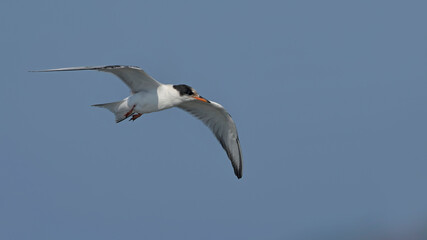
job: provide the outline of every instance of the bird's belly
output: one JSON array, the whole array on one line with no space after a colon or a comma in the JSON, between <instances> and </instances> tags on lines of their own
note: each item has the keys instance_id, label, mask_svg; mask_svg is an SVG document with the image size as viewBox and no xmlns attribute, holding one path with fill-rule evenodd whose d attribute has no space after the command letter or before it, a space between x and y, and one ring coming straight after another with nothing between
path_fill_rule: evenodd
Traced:
<instances>
[{"instance_id":1,"label":"bird's belly","mask_svg":"<svg viewBox=\"0 0 427 240\"><path fill-rule=\"evenodd\" d=\"M128 107L131 108L135 105L134 111L140 113L149 113L158 111L173 107L171 104L171 106L167 106L163 104L159 103L159 99L157 95L158 94L147 93L143 92L139 92L129 97L127 103L128 101Z\"/></svg>"}]
</instances>

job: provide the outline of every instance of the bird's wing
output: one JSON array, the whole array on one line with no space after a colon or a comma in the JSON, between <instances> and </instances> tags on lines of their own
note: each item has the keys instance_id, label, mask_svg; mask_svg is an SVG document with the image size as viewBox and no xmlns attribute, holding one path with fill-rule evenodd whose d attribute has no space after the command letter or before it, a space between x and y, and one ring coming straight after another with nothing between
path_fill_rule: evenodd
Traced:
<instances>
[{"instance_id":1,"label":"bird's wing","mask_svg":"<svg viewBox=\"0 0 427 240\"><path fill-rule=\"evenodd\" d=\"M210 128L226 152L228 156L231 161L235 173L238 178L242 178L242 156L241 152L239 139L237 131L235 124L230 115L220 104L210 101L211 102L193 101L188 101L178 105L178 107L190 113L202 121L206 125Z\"/></svg>"},{"instance_id":2,"label":"bird's wing","mask_svg":"<svg viewBox=\"0 0 427 240\"><path fill-rule=\"evenodd\" d=\"M138 67L130 66L126 66L114 65L112 66L105 66L83 67L77 67L63 68L34 71L35 72L43 72L66 71L91 70L95 70L112 73L118 77L130 88L132 93L143 91L147 91L153 88L156 88L161 85L161 84L146 73Z\"/></svg>"}]
</instances>

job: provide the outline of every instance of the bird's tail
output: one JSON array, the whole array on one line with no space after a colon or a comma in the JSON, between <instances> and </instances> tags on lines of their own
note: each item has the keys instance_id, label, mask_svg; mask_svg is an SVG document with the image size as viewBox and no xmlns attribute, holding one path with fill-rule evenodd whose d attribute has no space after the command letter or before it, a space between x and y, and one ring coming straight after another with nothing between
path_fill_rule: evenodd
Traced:
<instances>
[{"instance_id":1,"label":"bird's tail","mask_svg":"<svg viewBox=\"0 0 427 240\"><path fill-rule=\"evenodd\" d=\"M112 112L115 116L115 119L117 123L122 121L127 118L126 113L130 110L126 103L126 99L123 100L115 102L101 104L97 104L91 105L97 107L105 108Z\"/></svg>"}]
</instances>

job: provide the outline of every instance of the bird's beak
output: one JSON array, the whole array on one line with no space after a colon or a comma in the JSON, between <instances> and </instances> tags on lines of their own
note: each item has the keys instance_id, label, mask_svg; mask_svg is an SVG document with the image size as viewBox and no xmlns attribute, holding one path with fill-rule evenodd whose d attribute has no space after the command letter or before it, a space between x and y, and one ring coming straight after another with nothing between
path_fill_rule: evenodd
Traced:
<instances>
[{"instance_id":1,"label":"bird's beak","mask_svg":"<svg viewBox=\"0 0 427 240\"><path fill-rule=\"evenodd\" d=\"M209 101L201 96L200 95L198 96L193 97L194 99L208 103L209 103Z\"/></svg>"}]
</instances>

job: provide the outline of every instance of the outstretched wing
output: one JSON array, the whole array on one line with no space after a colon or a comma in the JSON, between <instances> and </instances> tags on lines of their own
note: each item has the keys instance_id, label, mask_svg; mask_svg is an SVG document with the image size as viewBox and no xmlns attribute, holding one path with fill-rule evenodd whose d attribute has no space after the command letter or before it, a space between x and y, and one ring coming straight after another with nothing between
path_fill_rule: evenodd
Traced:
<instances>
[{"instance_id":1,"label":"outstretched wing","mask_svg":"<svg viewBox=\"0 0 427 240\"><path fill-rule=\"evenodd\" d=\"M34 71L35 72L44 72L67 71L91 70L95 70L112 73L118 77L130 88L132 93L143 91L147 91L153 88L156 88L161 85L161 84L146 73L138 67L130 66L126 66L114 65L112 66L105 66L83 67L77 67L63 68Z\"/></svg>"},{"instance_id":2,"label":"outstretched wing","mask_svg":"<svg viewBox=\"0 0 427 240\"><path fill-rule=\"evenodd\" d=\"M200 101L194 100L196 101L188 101L178 105L178 107L190 113L202 121L206 125L210 128L226 152L233 166L235 175L239 178L243 177L242 176L242 169L243 165L239 139L237 131L235 124L230 115L220 104L211 101L207 102Z\"/></svg>"}]
</instances>

